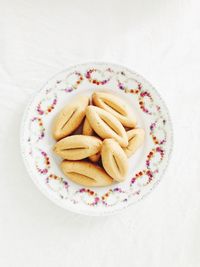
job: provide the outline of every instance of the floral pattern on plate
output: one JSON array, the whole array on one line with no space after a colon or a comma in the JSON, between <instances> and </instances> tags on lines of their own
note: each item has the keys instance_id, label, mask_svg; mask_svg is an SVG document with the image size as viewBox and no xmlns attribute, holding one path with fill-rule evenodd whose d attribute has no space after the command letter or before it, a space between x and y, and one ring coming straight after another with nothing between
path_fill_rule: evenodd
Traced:
<instances>
[{"instance_id":1,"label":"floral pattern on plate","mask_svg":"<svg viewBox=\"0 0 200 267\"><path fill-rule=\"evenodd\" d=\"M143 78L139 75L121 66L111 64L97 63L89 63L75 66L57 75L46 84L39 92L26 109L22 123L21 134L21 141L22 155L29 173L33 180L45 195L59 205L65 208L75 212L93 215L98 215L109 214L121 209L139 200L149 193L160 180L168 163L172 146L172 128L167 108L154 88ZM138 126L145 128L146 137L143 148L130 159L130 164L131 168L129 176L125 182L112 185L106 188L85 188L75 184L62 174L59 168L59 160L53 154L51 148L55 142L52 137L51 132L51 124L55 116L62 108L66 104L78 94L91 94L99 90L117 94L131 105L138 119Z\"/></svg>"}]
</instances>

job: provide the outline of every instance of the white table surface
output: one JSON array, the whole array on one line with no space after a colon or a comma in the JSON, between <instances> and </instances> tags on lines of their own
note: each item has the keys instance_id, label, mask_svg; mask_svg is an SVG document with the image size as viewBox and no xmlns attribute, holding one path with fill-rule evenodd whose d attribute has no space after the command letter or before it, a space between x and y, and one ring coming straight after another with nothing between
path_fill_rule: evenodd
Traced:
<instances>
[{"instance_id":1,"label":"white table surface","mask_svg":"<svg viewBox=\"0 0 200 267\"><path fill-rule=\"evenodd\" d=\"M200 267L200 262L200 14L200 2L189 0L151 0L125 1L53 0L49 1L19 0L0 0L0 267L62 267L66 266L119 267L123 266L130 267ZM143 201L116 215L108 217L89 217L70 213L58 207L45 198L35 186L27 174L20 155L19 142L19 128L22 115L28 99L54 74L71 65L89 61L105 61L119 63L133 69L146 77L159 91L170 111L174 128L174 146L172 158L164 179L154 192Z\"/></svg>"}]
</instances>

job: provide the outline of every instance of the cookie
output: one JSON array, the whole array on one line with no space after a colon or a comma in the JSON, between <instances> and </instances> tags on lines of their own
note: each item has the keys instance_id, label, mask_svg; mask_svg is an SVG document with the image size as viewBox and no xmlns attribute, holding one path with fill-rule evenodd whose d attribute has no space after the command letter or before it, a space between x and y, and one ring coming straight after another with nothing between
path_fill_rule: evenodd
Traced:
<instances>
[{"instance_id":1,"label":"cookie","mask_svg":"<svg viewBox=\"0 0 200 267\"><path fill-rule=\"evenodd\" d=\"M93 106L88 106L86 110L86 116L89 122L89 123L93 129L100 137L104 139L107 138L112 138L116 140L122 147L126 147L128 144L128 140L126 132L123 126L122 125L116 117L111 114L103 109Z\"/></svg>"},{"instance_id":2,"label":"cookie","mask_svg":"<svg viewBox=\"0 0 200 267\"><path fill-rule=\"evenodd\" d=\"M128 141L128 146L125 148L123 148L124 151L128 157L129 157L135 153L138 148L142 145L144 141L145 133L143 129L141 128L136 128L138 129L134 129L127 131Z\"/></svg>"},{"instance_id":3,"label":"cookie","mask_svg":"<svg viewBox=\"0 0 200 267\"><path fill-rule=\"evenodd\" d=\"M83 161L63 161L61 164L61 168L64 174L74 182L78 184L80 184L87 187L89 186L94 187L94 186L99 187L107 186L112 184L113 183L113 179L100 167L92 163Z\"/></svg>"},{"instance_id":4,"label":"cookie","mask_svg":"<svg viewBox=\"0 0 200 267\"><path fill-rule=\"evenodd\" d=\"M105 110L116 117L122 124L123 126L132 128L136 126L136 119L131 108L130 109L129 105L120 98L112 94L103 92L95 92L94 94L93 92L92 98L93 104Z\"/></svg>"},{"instance_id":5,"label":"cookie","mask_svg":"<svg viewBox=\"0 0 200 267\"><path fill-rule=\"evenodd\" d=\"M128 160L126 155L123 150L120 146L115 140L111 139L105 139L102 146L101 153L102 163L105 170L113 179L119 182L124 181L126 177L128 170Z\"/></svg>"},{"instance_id":6,"label":"cookie","mask_svg":"<svg viewBox=\"0 0 200 267\"><path fill-rule=\"evenodd\" d=\"M102 145L102 141L98 138L93 136L75 135L72 135L64 138L56 143L53 149L53 150L56 154L64 159L73 160L78 160L83 159L96 154L96 153L100 151Z\"/></svg>"},{"instance_id":7,"label":"cookie","mask_svg":"<svg viewBox=\"0 0 200 267\"><path fill-rule=\"evenodd\" d=\"M69 135L77 129L81 123L85 116L86 110L87 105L88 107L89 101L89 97L83 96L79 97L71 103L64 107L55 119L53 125L52 133L55 140L59 140Z\"/></svg>"}]
</instances>

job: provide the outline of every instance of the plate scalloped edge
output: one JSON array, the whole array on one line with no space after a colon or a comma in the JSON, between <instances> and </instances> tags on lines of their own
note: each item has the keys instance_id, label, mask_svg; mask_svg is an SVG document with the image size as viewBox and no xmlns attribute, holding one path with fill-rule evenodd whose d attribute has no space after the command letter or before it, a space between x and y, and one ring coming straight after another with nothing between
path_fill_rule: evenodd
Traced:
<instances>
[{"instance_id":1,"label":"plate scalloped edge","mask_svg":"<svg viewBox=\"0 0 200 267\"><path fill-rule=\"evenodd\" d=\"M145 197L156 187L163 177L166 171L170 158L172 152L173 144L173 130L171 120L168 109L165 103L155 88L144 78L140 75L125 67L118 64L111 63L97 62L89 62L87 63L79 64L68 68L58 73L46 82L43 86L31 100L25 109L21 124L20 133L20 142L21 152L25 166L26 166L27 170L33 181L43 194L52 201L59 206L64 208L70 211L75 212L80 214L97 216L98 215L107 215L116 213L121 210L128 207L133 204L141 200ZM165 165L162 171L159 175L159 178L147 192L135 202L130 202L125 205L112 209L101 211L96 212L92 209L88 210L88 211L76 208L70 206L66 206L64 202L61 202L55 195L50 195L38 181L35 177L34 173L31 170L28 162L26 158L24 143L24 127L28 112L32 103L39 93L43 91L48 82L56 78L60 74L65 72L69 72L70 70L86 66L90 66L94 65L105 66L120 68L140 78L151 87L151 89L158 98L160 103L164 106L165 112L167 116L170 127L170 147L168 152L168 156L166 160Z\"/></svg>"}]
</instances>

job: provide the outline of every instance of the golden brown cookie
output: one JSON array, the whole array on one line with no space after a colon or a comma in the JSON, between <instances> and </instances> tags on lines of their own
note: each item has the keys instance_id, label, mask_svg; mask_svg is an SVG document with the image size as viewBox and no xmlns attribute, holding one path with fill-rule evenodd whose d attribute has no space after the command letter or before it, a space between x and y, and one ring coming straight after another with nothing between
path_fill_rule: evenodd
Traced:
<instances>
[{"instance_id":1,"label":"golden brown cookie","mask_svg":"<svg viewBox=\"0 0 200 267\"><path fill-rule=\"evenodd\" d=\"M136 128L138 129L134 129L127 131L127 134L129 142L127 147L123 149L127 156L129 157L135 153L138 148L142 145L144 141L145 133L143 129L141 128Z\"/></svg>"},{"instance_id":2,"label":"golden brown cookie","mask_svg":"<svg viewBox=\"0 0 200 267\"><path fill-rule=\"evenodd\" d=\"M102 145L102 141L98 138L93 136L77 135L73 135L64 138L56 143L53 149L55 153L64 159L73 160L78 160L83 159L95 154L100 151Z\"/></svg>"},{"instance_id":3,"label":"golden brown cookie","mask_svg":"<svg viewBox=\"0 0 200 267\"><path fill-rule=\"evenodd\" d=\"M61 164L61 168L64 174L76 183L80 184L84 186L89 186L93 187L94 186L99 187L111 185L113 183L113 179L100 167L94 164L89 162L79 161L63 161Z\"/></svg>"},{"instance_id":4,"label":"golden brown cookie","mask_svg":"<svg viewBox=\"0 0 200 267\"><path fill-rule=\"evenodd\" d=\"M128 170L128 160L126 155L123 150L120 146L115 140L111 139L105 139L102 146L101 153L102 163L105 170L113 179L119 182L124 181L126 177Z\"/></svg>"},{"instance_id":5,"label":"golden brown cookie","mask_svg":"<svg viewBox=\"0 0 200 267\"><path fill-rule=\"evenodd\" d=\"M129 105L120 98L112 94L103 92L94 92L92 96L92 98L93 104L107 111L113 115L121 122L123 126L132 128L136 126L136 119Z\"/></svg>"},{"instance_id":6,"label":"golden brown cookie","mask_svg":"<svg viewBox=\"0 0 200 267\"><path fill-rule=\"evenodd\" d=\"M78 128L82 121L85 116L86 108L88 106L89 102L89 97L83 96L76 98L73 102L64 107L55 119L53 125L52 134L53 132L53 137L57 140L59 140L67 136L73 132Z\"/></svg>"},{"instance_id":7,"label":"golden brown cookie","mask_svg":"<svg viewBox=\"0 0 200 267\"><path fill-rule=\"evenodd\" d=\"M116 140L122 147L126 147L128 144L128 140L126 132L123 126L122 125L116 117L111 114L103 109L93 106L88 106L86 110L86 116L89 122L89 123L94 130L100 137L104 139L107 138L112 138Z\"/></svg>"}]
</instances>

